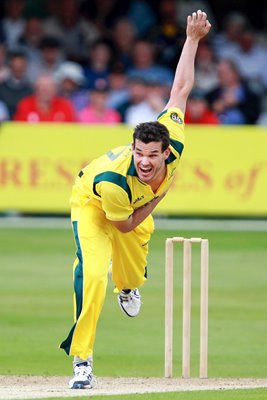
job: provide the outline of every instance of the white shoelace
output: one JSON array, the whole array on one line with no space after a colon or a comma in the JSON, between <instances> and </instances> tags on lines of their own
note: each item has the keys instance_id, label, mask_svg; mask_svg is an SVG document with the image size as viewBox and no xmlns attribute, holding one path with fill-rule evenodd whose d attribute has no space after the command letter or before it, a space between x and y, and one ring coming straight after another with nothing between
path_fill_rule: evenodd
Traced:
<instances>
[{"instance_id":1,"label":"white shoelace","mask_svg":"<svg viewBox=\"0 0 267 400\"><path fill-rule=\"evenodd\" d=\"M92 372L92 368L88 365L89 366L85 365L76 365L74 369L75 376L89 376Z\"/></svg>"},{"instance_id":2,"label":"white shoelace","mask_svg":"<svg viewBox=\"0 0 267 400\"><path fill-rule=\"evenodd\" d=\"M137 299L140 299L140 295L136 294L136 291L135 290L131 290L129 293L125 293L123 290L120 294L120 299L123 301L129 302L129 301Z\"/></svg>"}]
</instances>

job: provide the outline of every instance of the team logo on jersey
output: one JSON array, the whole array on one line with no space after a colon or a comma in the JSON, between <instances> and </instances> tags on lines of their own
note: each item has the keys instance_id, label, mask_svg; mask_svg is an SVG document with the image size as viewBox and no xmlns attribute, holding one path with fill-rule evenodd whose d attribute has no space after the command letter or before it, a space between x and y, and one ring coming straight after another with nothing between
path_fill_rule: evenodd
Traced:
<instances>
[{"instance_id":1,"label":"team logo on jersey","mask_svg":"<svg viewBox=\"0 0 267 400\"><path fill-rule=\"evenodd\" d=\"M182 124L183 122L182 120L177 113L174 112L170 114L170 116L171 120L172 120L177 123Z\"/></svg>"}]
</instances>

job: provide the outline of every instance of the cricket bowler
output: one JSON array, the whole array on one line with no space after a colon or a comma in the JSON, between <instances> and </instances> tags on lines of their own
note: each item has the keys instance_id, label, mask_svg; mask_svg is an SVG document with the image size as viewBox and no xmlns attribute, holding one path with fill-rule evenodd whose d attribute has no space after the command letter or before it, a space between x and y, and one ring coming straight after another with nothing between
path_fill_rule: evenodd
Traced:
<instances>
[{"instance_id":1,"label":"cricket bowler","mask_svg":"<svg viewBox=\"0 0 267 400\"><path fill-rule=\"evenodd\" d=\"M116 148L94 160L79 172L74 184L71 197L71 218L77 251L73 269L74 289L74 323L67 337L60 346L68 355L73 356L74 375L68 386L73 389L93 388L96 383L93 373L93 354L97 325L104 301L106 292L110 263L112 259L112 279L116 288L119 307L128 317L136 317L140 311L141 301L139 290L146 280L148 245L154 226L151 214L157 205L167 193L173 181L184 146L184 117L186 102L194 83L194 61L200 39L207 35L211 26L204 11L198 10L187 18L186 38L176 71L169 99L164 110L158 117L157 121L141 123L134 128L132 144Z\"/></svg>"}]
</instances>

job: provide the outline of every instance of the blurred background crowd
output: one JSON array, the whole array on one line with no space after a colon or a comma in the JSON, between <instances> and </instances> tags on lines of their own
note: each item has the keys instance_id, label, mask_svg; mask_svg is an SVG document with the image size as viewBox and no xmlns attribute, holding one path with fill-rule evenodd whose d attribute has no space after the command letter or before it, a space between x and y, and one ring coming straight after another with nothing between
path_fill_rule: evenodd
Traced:
<instances>
[{"instance_id":1,"label":"blurred background crowd","mask_svg":"<svg viewBox=\"0 0 267 400\"><path fill-rule=\"evenodd\" d=\"M248 0L235 7L235 1L220 1L160 0L156 2L149 0L3 0L0 7L0 121L57 122L101 123L125 123L134 125L140 122L154 120L166 104L176 67L185 38L186 15L200 8L206 11L213 26L212 32L200 43L196 59L195 86L188 101L185 121L189 124L216 124L235 125L250 124L267 125L267 7L261 1L257 2L257 10Z\"/></svg>"}]
</instances>

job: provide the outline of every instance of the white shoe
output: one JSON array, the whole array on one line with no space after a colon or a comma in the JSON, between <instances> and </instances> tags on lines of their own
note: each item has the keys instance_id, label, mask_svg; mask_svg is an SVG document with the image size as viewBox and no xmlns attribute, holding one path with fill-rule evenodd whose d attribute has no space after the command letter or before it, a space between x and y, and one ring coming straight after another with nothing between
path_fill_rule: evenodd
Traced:
<instances>
[{"instance_id":1,"label":"white shoe","mask_svg":"<svg viewBox=\"0 0 267 400\"><path fill-rule=\"evenodd\" d=\"M96 386L96 380L92 372L92 366L87 362L77 364L74 368L74 376L69 382L69 388L72 389L84 389L88 388L88 389L92 388Z\"/></svg>"},{"instance_id":2,"label":"white shoe","mask_svg":"<svg viewBox=\"0 0 267 400\"><path fill-rule=\"evenodd\" d=\"M133 289L135 290L130 290L128 294L127 291L122 290L118 295L118 303L121 309L126 315L130 317L134 317L138 315L140 311L141 305L141 297L138 289Z\"/></svg>"}]
</instances>

